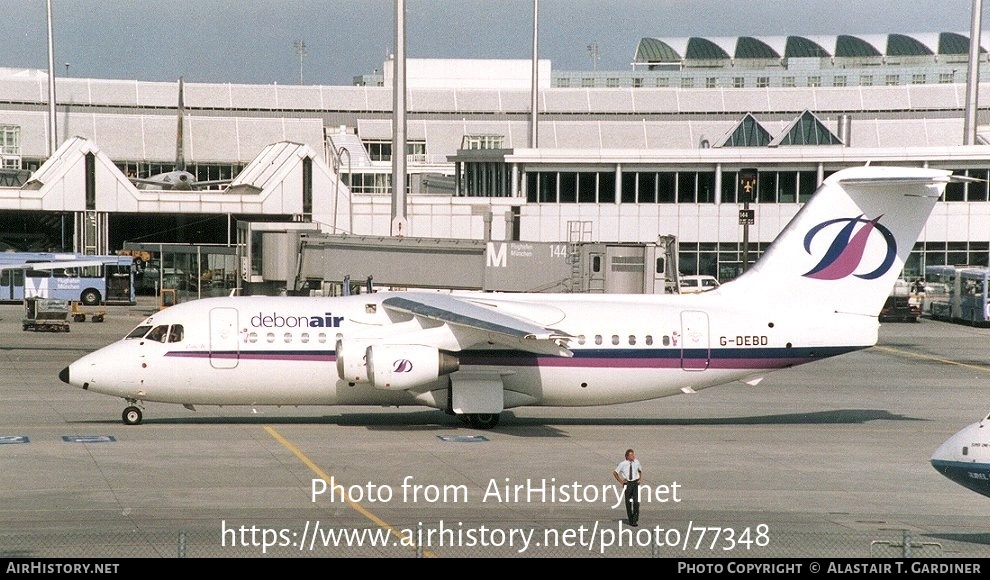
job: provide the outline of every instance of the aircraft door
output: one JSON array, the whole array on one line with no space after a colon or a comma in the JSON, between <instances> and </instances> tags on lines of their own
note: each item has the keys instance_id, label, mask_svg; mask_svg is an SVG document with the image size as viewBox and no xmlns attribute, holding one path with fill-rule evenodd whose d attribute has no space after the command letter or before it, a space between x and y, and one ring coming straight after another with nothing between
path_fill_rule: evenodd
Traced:
<instances>
[{"instance_id":1,"label":"aircraft door","mask_svg":"<svg viewBox=\"0 0 990 580\"><path fill-rule=\"evenodd\" d=\"M702 371L708 368L710 361L709 323L707 313L696 311L682 311L681 316L681 363L682 369L692 371Z\"/></svg>"},{"instance_id":2,"label":"aircraft door","mask_svg":"<svg viewBox=\"0 0 990 580\"><path fill-rule=\"evenodd\" d=\"M238 328L238 313L236 309L224 307L210 309L210 358L211 366L219 369L234 368L238 365L239 355Z\"/></svg>"}]
</instances>

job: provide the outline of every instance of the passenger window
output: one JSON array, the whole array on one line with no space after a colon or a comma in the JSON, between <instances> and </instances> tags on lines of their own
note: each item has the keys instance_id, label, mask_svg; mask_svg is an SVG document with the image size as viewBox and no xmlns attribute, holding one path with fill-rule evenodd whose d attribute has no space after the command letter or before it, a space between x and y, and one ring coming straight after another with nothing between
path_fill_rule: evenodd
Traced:
<instances>
[{"instance_id":1,"label":"passenger window","mask_svg":"<svg viewBox=\"0 0 990 580\"><path fill-rule=\"evenodd\" d=\"M248 342L252 343L256 343L258 339L258 335L257 333L252 331L248 335Z\"/></svg>"},{"instance_id":2,"label":"passenger window","mask_svg":"<svg viewBox=\"0 0 990 580\"><path fill-rule=\"evenodd\" d=\"M266 336L266 339L268 343L272 343L275 341L275 337L274 333L269 332Z\"/></svg>"},{"instance_id":3,"label":"passenger window","mask_svg":"<svg viewBox=\"0 0 990 580\"><path fill-rule=\"evenodd\" d=\"M601 345L603 341L603 339L602 335L595 335L595 344L597 345Z\"/></svg>"},{"instance_id":4,"label":"passenger window","mask_svg":"<svg viewBox=\"0 0 990 580\"><path fill-rule=\"evenodd\" d=\"M645 340L645 344L649 346L653 344L653 339L652 335L646 335Z\"/></svg>"},{"instance_id":5,"label":"passenger window","mask_svg":"<svg viewBox=\"0 0 990 580\"><path fill-rule=\"evenodd\" d=\"M303 332L305 333L302 333L300 338L301 342L305 344L309 342L309 335L307 332Z\"/></svg>"},{"instance_id":6,"label":"passenger window","mask_svg":"<svg viewBox=\"0 0 990 580\"><path fill-rule=\"evenodd\" d=\"M586 341L586 336L582 334L578 336L577 341L579 345L584 345Z\"/></svg>"},{"instance_id":7,"label":"passenger window","mask_svg":"<svg viewBox=\"0 0 990 580\"><path fill-rule=\"evenodd\" d=\"M177 325L172 325L168 337L168 342L171 343L181 342L184 337L184 329L182 325L175 324Z\"/></svg>"},{"instance_id":8,"label":"passenger window","mask_svg":"<svg viewBox=\"0 0 990 580\"><path fill-rule=\"evenodd\" d=\"M670 338L668 335L664 335L662 339L662 344L665 346L669 346L670 344Z\"/></svg>"},{"instance_id":9,"label":"passenger window","mask_svg":"<svg viewBox=\"0 0 990 580\"><path fill-rule=\"evenodd\" d=\"M613 345L618 345L620 341L620 339L618 335L612 335L612 339L611 341Z\"/></svg>"},{"instance_id":10,"label":"passenger window","mask_svg":"<svg viewBox=\"0 0 990 580\"><path fill-rule=\"evenodd\" d=\"M628 340L629 344L631 345L635 345L636 343L636 339L635 335L629 335Z\"/></svg>"},{"instance_id":11,"label":"passenger window","mask_svg":"<svg viewBox=\"0 0 990 580\"><path fill-rule=\"evenodd\" d=\"M324 332L320 332L318 335L318 342L322 344L326 342L327 338L327 336Z\"/></svg>"},{"instance_id":12,"label":"passenger window","mask_svg":"<svg viewBox=\"0 0 990 580\"><path fill-rule=\"evenodd\" d=\"M292 339L292 335L290 332L286 332L283 336L283 341L286 343L291 343Z\"/></svg>"}]
</instances>

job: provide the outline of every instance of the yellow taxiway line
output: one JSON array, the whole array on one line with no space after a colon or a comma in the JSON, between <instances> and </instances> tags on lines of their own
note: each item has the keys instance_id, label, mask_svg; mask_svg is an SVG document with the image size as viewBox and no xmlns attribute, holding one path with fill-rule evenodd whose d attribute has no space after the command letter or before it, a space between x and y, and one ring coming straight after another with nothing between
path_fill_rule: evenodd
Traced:
<instances>
[{"instance_id":1,"label":"yellow taxiway line","mask_svg":"<svg viewBox=\"0 0 990 580\"><path fill-rule=\"evenodd\" d=\"M875 346L876 349L897 355L928 360L953 365L959 366L981 372L990 372L990 367L970 364L912 352L891 347L883 346Z\"/></svg>"},{"instance_id":2,"label":"yellow taxiway line","mask_svg":"<svg viewBox=\"0 0 990 580\"><path fill-rule=\"evenodd\" d=\"M272 427L267 425L263 428L277 441L294 455L329 486L331 482L331 476L328 474L306 455L294 444L283 436ZM351 498L345 487L345 498L348 505L376 525L387 530L402 541L403 536L397 529L372 513ZM427 557L436 557L436 553L425 549L422 554Z\"/></svg>"}]
</instances>

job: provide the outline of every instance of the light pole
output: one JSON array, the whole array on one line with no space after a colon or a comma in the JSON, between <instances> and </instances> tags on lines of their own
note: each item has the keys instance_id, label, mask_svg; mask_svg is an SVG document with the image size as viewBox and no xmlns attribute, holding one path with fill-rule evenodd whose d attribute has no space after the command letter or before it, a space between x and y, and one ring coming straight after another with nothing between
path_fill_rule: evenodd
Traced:
<instances>
[{"instance_id":1,"label":"light pole","mask_svg":"<svg viewBox=\"0 0 990 580\"><path fill-rule=\"evenodd\" d=\"M593 42L587 46L588 53L593 65L593 71L597 73L597 64L600 59L600 53L599 46L597 42Z\"/></svg>"},{"instance_id":2,"label":"light pole","mask_svg":"<svg viewBox=\"0 0 990 580\"><path fill-rule=\"evenodd\" d=\"M57 135L55 101L56 101L55 88L54 49L52 14L51 0L46 1L47 23L48 45L48 81L49 145L49 156L52 156L57 148Z\"/></svg>"},{"instance_id":3,"label":"light pole","mask_svg":"<svg viewBox=\"0 0 990 580\"><path fill-rule=\"evenodd\" d=\"M303 78L303 59L307 54L305 41L301 40L295 40L293 45L299 58L299 84L302 85L304 81Z\"/></svg>"}]
</instances>

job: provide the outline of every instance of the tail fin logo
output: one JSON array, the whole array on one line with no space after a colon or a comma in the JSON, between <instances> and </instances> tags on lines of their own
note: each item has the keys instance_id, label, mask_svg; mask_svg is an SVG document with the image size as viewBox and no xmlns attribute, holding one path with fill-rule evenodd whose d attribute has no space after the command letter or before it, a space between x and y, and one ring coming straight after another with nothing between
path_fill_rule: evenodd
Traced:
<instances>
[{"instance_id":1,"label":"tail fin logo","mask_svg":"<svg viewBox=\"0 0 990 580\"><path fill-rule=\"evenodd\" d=\"M820 223L809 231L805 236L804 245L806 251L811 254L810 246L814 238L826 228L835 224L845 223L818 264L802 276L822 280L838 280L852 275L865 280L872 280L883 276L893 265L896 255L896 241L890 230L879 223L882 215L870 221L861 216L853 218L839 218ZM886 245L886 253L881 262L874 270L861 274L854 274L861 266L866 253L867 243L874 232L880 233Z\"/></svg>"}]
</instances>

